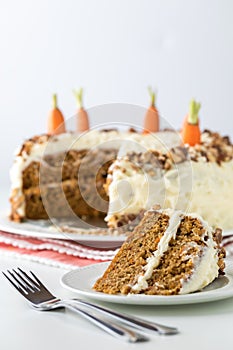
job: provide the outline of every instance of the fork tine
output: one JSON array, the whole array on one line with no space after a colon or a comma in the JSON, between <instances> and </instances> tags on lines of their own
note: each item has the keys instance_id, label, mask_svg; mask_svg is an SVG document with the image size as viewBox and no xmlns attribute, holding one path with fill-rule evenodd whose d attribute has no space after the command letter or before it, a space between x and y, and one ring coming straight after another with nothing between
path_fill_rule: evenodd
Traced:
<instances>
[{"instance_id":1,"label":"fork tine","mask_svg":"<svg viewBox=\"0 0 233 350\"><path fill-rule=\"evenodd\" d=\"M7 270L8 274L10 274L13 279L14 280L18 283L22 290L23 289L27 294L29 290L29 289L27 285L26 285L13 273L9 270Z\"/></svg>"},{"instance_id":2,"label":"fork tine","mask_svg":"<svg viewBox=\"0 0 233 350\"><path fill-rule=\"evenodd\" d=\"M31 270L30 272L34 279L33 279L24 271L20 268L18 266L18 269L32 284L34 286L39 290L43 289L48 292L50 293L50 292L38 278Z\"/></svg>"},{"instance_id":3,"label":"fork tine","mask_svg":"<svg viewBox=\"0 0 233 350\"><path fill-rule=\"evenodd\" d=\"M19 292L25 296L26 293L24 289L23 289L19 286L15 284L7 274L2 271L3 274L7 279Z\"/></svg>"},{"instance_id":4,"label":"fork tine","mask_svg":"<svg viewBox=\"0 0 233 350\"><path fill-rule=\"evenodd\" d=\"M24 282L27 287L31 292L35 292L35 288L35 287L28 282L23 276L14 269L13 268L14 273ZM38 289L38 287L36 287L37 291Z\"/></svg>"},{"instance_id":5,"label":"fork tine","mask_svg":"<svg viewBox=\"0 0 233 350\"><path fill-rule=\"evenodd\" d=\"M42 284L36 276L30 271L31 275L32 274L36 281L35 281L24 271L20 268L18 266L18 270L25 276L27 280L31 282L31 284L37 288L39 291L41 284L42 286Z\"/></svg>"},{"instance_id":6,"label":"fork tine","mask_svg":"<svg viewBox=\"0 0 233 350\"><path fill-rule=\"evenodd\" d=\"M40 287L41 289L41 287L45 289L45 290L49 292L49 291L44 285L31 270L30 272L33 277L37 282Z\"/></svg>"}]
</instances>

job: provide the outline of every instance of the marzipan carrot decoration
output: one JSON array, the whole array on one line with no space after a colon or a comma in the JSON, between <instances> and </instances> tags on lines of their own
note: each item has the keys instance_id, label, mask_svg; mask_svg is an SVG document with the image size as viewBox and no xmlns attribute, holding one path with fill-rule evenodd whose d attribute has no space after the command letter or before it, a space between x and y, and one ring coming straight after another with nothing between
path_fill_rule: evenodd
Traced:
<instances>
[{"instance_id":1,"label":"marzipan carrot decoration","mask_svg":"<svg viewBox=\"0 0 233 350\"><path fill-rule=\"evenodd\" d=\"M159 114L157 109L155 105L156 95L154 91L149 87L148 90L150 95L151 101L150 107L148 108L144 118L143 133L147 133L160 131L159 130Z\"/></svg>"},{"instance_id":2,"label":"marzipan carrot decoration","mask_svg":"<svg viewBox=\"0 0 233 350\"><path fill-rule=\"evenodd\" d=\"M199 118L198 116L201 105L194 100L193 99L190 103L189 109L189 113L185 119L182 131L181 133L183 141L184 144L188 144L191 146L193 146L200 143L201 134L199 124Z\"/></svg>"},{"instance_id":3,"label":"marzipan carrot decoration","mask_svg":"<svg viewBox=\"0 0 233 350\"><path fill-rule=\"evenodd\" d=\"M78 90L73 90L77 103L78 107L77 114L77 119L76 126L77 132L84 132L88 130L89 130L90 126L89 125L89 120L88 115L86 111L83 106L83 89L81 88Z\"/></svg>"},{"instance_id":4,"label":"marzipan carrot decoration","mask_svg":"<svg viewBox=\"0 0 233 350\"><path fill-rule=\"evenodd\" d=\"M183 128L183 126L184 128L186 124L187 124L189 116L189 112L185 117L183 123L181 131ZM199 124L199 117L198 119L198 126Z\"/></svg>"},{"instance_id":5,"label":"marzipan carrot decoration","mask_svg":"<svg viewBox=\"0 0 233 350\"><path fill-rule=\"evenodd\" d=\"M57 105L57 95L55 94L54 93L52 97L53 105L52 109L50 112L48 118L48 134L54 135L52 134L57 134L66 133L65 124L64 118L62 113L59 109Z\"/></svg>"}]
</instances>

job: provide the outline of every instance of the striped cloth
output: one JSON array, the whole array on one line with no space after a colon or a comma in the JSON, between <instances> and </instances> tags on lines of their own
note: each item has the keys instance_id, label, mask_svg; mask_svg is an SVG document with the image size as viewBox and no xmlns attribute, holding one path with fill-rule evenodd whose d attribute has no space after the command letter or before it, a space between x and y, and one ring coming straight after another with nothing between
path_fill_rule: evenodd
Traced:
<instances>
[{"instance_id":1,"label":"striped cloth","mask_svg":"<svg viewBox=\"0 0 233 350\"><path fill-rule=\"evenodd\" d=\"M5 256L12 256L19 259L25 259L57 267L67 268L68 269L80 267L100 262L113 260L112 259L118 250L110 250L88 247L71 240L65 240L41 238L40 239L16 234L8 233L0 231L0 255Z\"/></svg>"}]
</instances>

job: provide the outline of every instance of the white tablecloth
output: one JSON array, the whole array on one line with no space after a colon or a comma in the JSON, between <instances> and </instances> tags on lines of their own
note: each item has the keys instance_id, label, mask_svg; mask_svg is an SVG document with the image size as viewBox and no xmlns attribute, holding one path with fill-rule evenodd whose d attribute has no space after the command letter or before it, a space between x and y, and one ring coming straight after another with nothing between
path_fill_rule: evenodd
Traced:
<instances>
[{"instance_id":1,"label":"white tablecloth","mask_svg":"<svg viewBox=\"0 0 233 350\"><path fill-rule=\"evenodd\" d=\"M18 294L4 277L0 274L0 308L1 312L0 321L0 348L10 350L16 349L21 350L26 349L41 350L54 349L58 350L71 349L101 349L122 350L131 348L168 350L175 349L179 350L216 349L232 350L233 346L233 298L220 301L201 304L169 306L160 306L110 305L112 308L162 323L178 327L181 334L170 336L149 335L151 339L148 343L129 344L116 339L105 333L76 314L68 311L39 312L31 309L25 300ZM30 269L37 273L55 294L60 297L73 297L78 296L63 288L60 284L60 277L68 271L27 261L4 257L0 260L0 271L20 266L26 270Z\"/></svg>"}]
</instances>

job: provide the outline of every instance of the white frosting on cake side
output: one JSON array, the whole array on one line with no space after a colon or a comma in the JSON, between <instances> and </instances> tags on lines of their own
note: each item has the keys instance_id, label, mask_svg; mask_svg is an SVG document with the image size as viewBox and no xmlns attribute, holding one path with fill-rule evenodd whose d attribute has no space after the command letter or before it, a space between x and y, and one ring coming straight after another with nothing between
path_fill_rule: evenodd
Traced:
<instances>
[{"instance_id":1,"label":"white frosting on cake side","mask_svg":"<svg viewBox=\"0 0 233 350\"><path fill-rule=\"evenodd\" d=\"M133 291L140 291L147 288L148 284L147 282L151 277L154 270L159 264L162 257L169 247L169 243L173 237L174 240L176 237L177 230L181 222L183 215L181 211L174 211L168 208L164 213L170 216L169 222L168 226L160 240L158 244L157 250L153 252L153 255L147 259L147 263L144 267L145 273L139 276L136 283L132 288Z\"/></svg>"},{"instance_id":2,"label":"white frosting on cake side","mask_svg":"<svg viewBox=\"0 0 233 350\"><path fill-rule=\"evenodd\" d=\"M108 189L109 199L109 211L105 221L111 222L114 215L120 217L125 214L138 214L142 208L147 210L153 205L158 204L163 208L169 208L181 210L188 212L197 212L213 227L220 227L225 230L232 229L233 225L233 217L228 209L232 207L233 199L233 160L219 164L215 162L208 162L199 160L198 162L188 161L179 164L173 165L170 170L162 170L158 169L158 177L152 177L148 174L134 170L132 164L128 161L119 159L117 162L118 169L114 170L113 174L109 176L110 182ZM124 183L124 193L120 192L122 180ZM112 168L115 168L113 163Z\"/></svg>"},{"instance_id":3,"label":"white frosting on cake side","mask_svg":"<svg viewBox=\"0 0 233 350\"><path fill-rule=\"evenodd\" d=\"M218 277L218 273L219 269L217 262L218 262L217 251L215 247L216 245L214 241L210 238L210 242L206 248L204 249L202 258L198 260L194 270L193 274L190 279L181 281L182 287L179 294L187 294L195 291L200 290L211 283L214 279ZM195 258L194 261L195 264Z\"/></svg>"},{"instance_id":4,"label":"white frosting on cake side","mask_svg":"<svg viewBox=\"0 0 233 350\"><path fill-rule=\"evenodd\" d=\"M207 234L209 240L205 240L206 247L203 249L201 257L192 257L194 266L193 274L187 279L182 279L181 281L182 287L179 294L187 294L196 291L200 290L211 283L214 279L218 277L219 270L218 261L218 253L217 244L213 238L212 229L207 222L202 219L201 217L196 214L191 213L187 215L199 220L202 224L205 230L205 235Z\"/></svg>"},{"instance_id":5,"label":"white frosting on cake side","mask_svg":"<svg viewBox=\"0 0 233 350\"><path fill-rule=\"evenodd\" d=\"M220 227L225 230L229 230L233 228L233 216L231 212L233 201L233 159L227 162L223 162L219 165L215 162L201 163L203 162L192 162L192 174L193 174L191 198L188 210L190 212L198 212L211 226Z\"/></svg>"},{"instance_id":6,"label":"white frosting on cake side","mask_svg":"<svg viewBox=\"0 0 233 350\"><path fill-rule=\"evenodd\" d=\"M157 169L158 176L154 177L151 177L142 170L134 166L134 164L127 160L124 159L120 160L116 160L112 168L114 170L108 190L108 194L110 199L108 213L107 217L105 219L106 221L111 220L112 215L131 214L135 214L139 213L141 209L149 209L154 203L154 199L161 203L164 199L165 184L161 169Z\"/></svg>"},{"instance_id":7,"label":"white frosting on cake side","mask_svg":"<svg viewBox=\"0 0 233 350\"><path fill-rule=\"evenodd\" d=\"M108 177L110 181L108 189L109 201L109 207L108 214L105 219L109 223L115 214L119 217L126 214L138 214L142 209L147 210L157 203L164 209L169 208L181 210L186 210L188 207L190 199L192 187L192 169L190 161L186 161L177 165L173 164L171 169L167 171L159 168L154 169L155 174L152 176L148 173L136 168L132 162L123 158L115 161L110 168L110 172L113 170L112 174Z\"/></svg>"}]
</instances>

